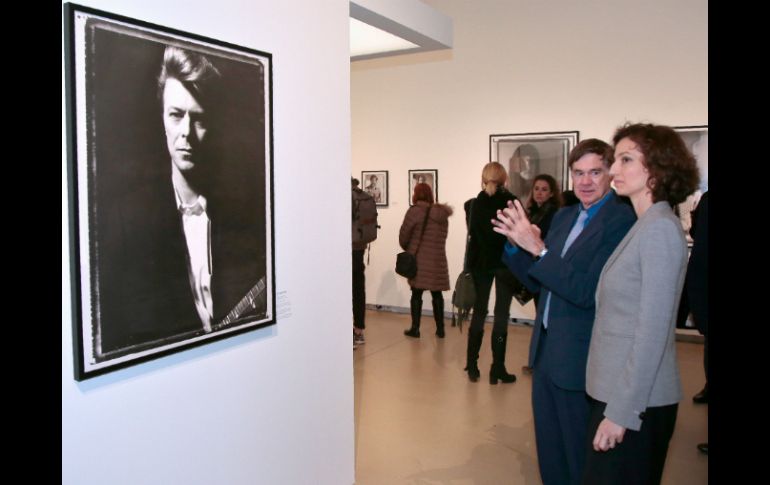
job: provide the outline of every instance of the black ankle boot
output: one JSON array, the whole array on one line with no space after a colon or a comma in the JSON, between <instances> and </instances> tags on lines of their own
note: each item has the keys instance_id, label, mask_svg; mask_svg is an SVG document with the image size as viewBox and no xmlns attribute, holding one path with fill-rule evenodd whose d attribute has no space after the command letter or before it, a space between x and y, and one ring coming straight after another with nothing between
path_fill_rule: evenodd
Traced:
<instances>
[{"instance_id":1,"label":"black ankle boot","mask_svg":"<svg viewBox=\"0 0 770 485\"><path fill-rule=\"evenodd\" d=\"M500 367L497 367L493 364L490 370L489 379L490 377L490 384L495 385L497 384L499 380L504 383L511 383L515 382L517 378L514 374L508 374L504 366Z\"/></svg>"},{"instance_id":2,"label":"black ankle boot","mask_svg":"<svg viewBox=\"0 0 770 485\"><path fill-rule=\"evenodd\" d=\"M410 328L404 331L404 334L409 337L418 338L420 337L420 330L419 332L421 314L422 308L422 301L421 294L419 299L413 295L410 301L410 306L412 322Z\"/></svg>"},{"instance_id":3,"label":"black ankle boot","mask_svg":"<svg viewBox=\"0 0 770 485\"><path fill-rule=\"evenodd\" d=\"M445 338L444 323L444 302L443 298L433 298L432 303L434 319L436 323L436 335L440 338Z\"/></svg>"},{"instance_id":4,"label":"black ankle boot","mask_svg":"<svg viewBox=\"0 0 770 485\"><path fill-rule=\"evenodd\" d=\"M469 380L472 382L477 382L480 377L480 371L477 364L479 353L483 338L484 330L475 330L471 327L468 332L467 361L465 371L467 371Z\"/></svg>"},{"instance_id":5,"label":"black ankle boot","mask_svg":"<svg viewBox=\"0 0 770 485\"><path fill-rule=\"evenodd\" d=\"M493 364L490 369L489 378L492 385L498 384L498 379L504 383L512 383L516 381L516 375L507 373L505 366L505 357L507 341L507 333L503 333L493 332L492 337Z\"/></svg>"},{"instance_id":6,"label":"black ankle boot","mask_svg":"<svg viewBox=\"0 0 770 485\"><path fill-rule=\"evenodd\" d=\"M468 364L464 370L467 371L470 382L477 382L480 378L480 371L476 363L472 363L474 364Z\"/></svg>"}]
</instances>

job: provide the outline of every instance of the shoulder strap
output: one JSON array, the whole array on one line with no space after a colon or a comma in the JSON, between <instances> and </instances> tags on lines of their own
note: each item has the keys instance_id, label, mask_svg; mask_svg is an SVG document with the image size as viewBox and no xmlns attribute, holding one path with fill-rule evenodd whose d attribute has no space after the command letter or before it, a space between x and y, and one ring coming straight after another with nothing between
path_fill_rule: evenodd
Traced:
<instances>
[{"instance_id":1,"label":"shoulder strap","mask_svg":"<svg viewBox=\"0 0 770 485\"><path fill-rule=\"evenodd\" d=\"M419 250L421 243L427 224L428 217L431 209L432 208L432 204L427 207L426 212L426 213L421 232L417 247L415 251L415 257L419 251Z\"/></svg>"},{"instance_id":2,"label":"shoulder strap","mask_svg":"<svg viewBox=\"0 0 770 485\"><path fill-rule=\"evenodd\" d=\"M473 213L473 209L476 199L475 197L471 202L469 220L466 240L465 255L464 254L463 272L468 272L468 257L469 245L471 237L472 227Z\"/></svg>"}]
</instances>

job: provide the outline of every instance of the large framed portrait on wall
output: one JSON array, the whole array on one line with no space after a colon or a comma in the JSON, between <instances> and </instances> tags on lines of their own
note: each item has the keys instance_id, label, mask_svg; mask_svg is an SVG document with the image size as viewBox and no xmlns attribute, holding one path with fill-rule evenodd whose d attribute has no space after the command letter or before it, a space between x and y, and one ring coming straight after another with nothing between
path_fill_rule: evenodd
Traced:
<instances>
[{"instance_id":1,"label":"large framed portrait on wall","mask_svg":"<svg viewBox=\"0 0 770 485\"><path fill-rule=\"evenodd\" d=\"M508 187L511 192L523 201L527 200L530 192L533 179L540 174L547 174L553 176L561 190L566 190L569 186L569 180L567 162L569 153L579 141L579 131L567 131L563 132L550 132L511 134L496 134L490 135L490 162L500 162L508 171L509 183Z\"/></svg>"},{"instance_id":2,"label":"large framed portrait on wall","mask_svg":"<svg viewBox=\"0 0 770 485\"><path fill-rule=\"evenodd\" d=\"M272 112L272 54L72 4L64 5L68 165L75 369L75 378L79 380L275 323Z\"/></svg>"},{"instance_id":3,"label":"large framed portrait on wall","mask_svg":"<svg viewBox=\"0 0 770 485\"><path fill-rule=\"evenodd\" d=\"M692 244L692 239L689 233L692 226L692 212L699 202L701 195L708 190L708 125L698 125L696 126L690 126L672 127L681 137L690 151L696 159L699 171L700 179L699 189L684 201L676 206L675 210L683 226L688 244Z\"/></svg>"}]
</instances>

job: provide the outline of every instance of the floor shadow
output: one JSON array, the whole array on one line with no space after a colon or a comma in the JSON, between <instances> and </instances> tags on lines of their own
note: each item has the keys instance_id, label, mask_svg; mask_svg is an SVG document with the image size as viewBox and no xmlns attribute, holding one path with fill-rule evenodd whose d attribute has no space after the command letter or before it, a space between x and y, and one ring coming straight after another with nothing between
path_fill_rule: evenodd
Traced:
<instances>
[{"instance_id":1,"label":"floor shadow","mask_svg":"<svg viewBox=\"0 0 770 485\"><path fill-rule=\"evenodd\" d=\"M496 425L486 431L490 434L487 442L473 448L467 461L458 465L424 470L405 477L405 483L416 485L455 484L459 481L470 481L476 485L498 485L502 484L535 485L540 484L534 447L534 433L532 420L519 427L513 427L505 425Z\"/></svg>"}]
</instances>

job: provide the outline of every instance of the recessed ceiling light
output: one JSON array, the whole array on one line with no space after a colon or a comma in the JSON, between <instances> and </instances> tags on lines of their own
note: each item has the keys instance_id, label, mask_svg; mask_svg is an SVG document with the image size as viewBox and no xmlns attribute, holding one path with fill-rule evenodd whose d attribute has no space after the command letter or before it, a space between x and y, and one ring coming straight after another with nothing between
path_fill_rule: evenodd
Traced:
<instances>
[{"instance_id":1,"label":"recessed ceiling light","mask_svg":"<svg viewBox=\"0 0 770 485\"><path fill-rule=\"evenodd\" d=\"M350 61L370 59L387 56L447 49L451 49L453 35L451 18L418 0L350 0Z\"/></svg>"},{"instance_id":2,"label":"recessed ceiling light","mask_svg":"<svg viewBox=\"0 0 770 485\"><path fill-rule=\"evenodd\" d=\"M399 51L419 47L418 45L385 31L360 21L356 19L350 18L350 57L393 51Z\"/></svg>"}]
</instances>

